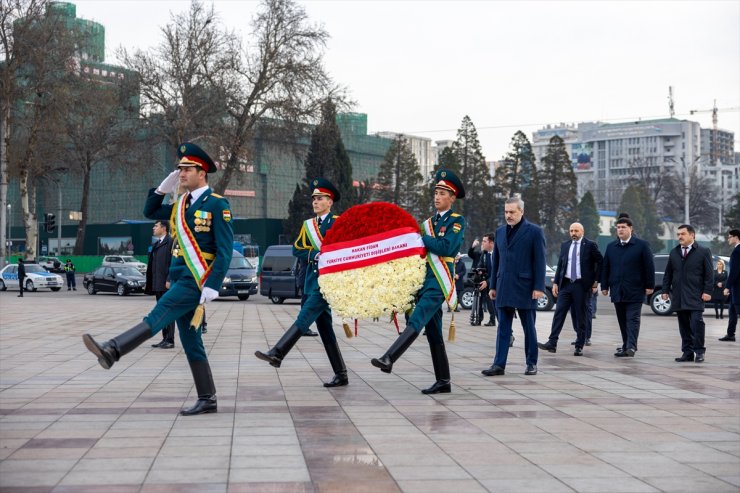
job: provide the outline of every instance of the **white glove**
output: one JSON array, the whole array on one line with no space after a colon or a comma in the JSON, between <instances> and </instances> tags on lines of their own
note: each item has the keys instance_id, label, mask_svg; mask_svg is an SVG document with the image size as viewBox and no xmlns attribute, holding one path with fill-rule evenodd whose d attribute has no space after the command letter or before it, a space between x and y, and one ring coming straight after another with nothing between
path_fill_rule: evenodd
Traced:
<instances>
[{"instance_id":1,"label":"white glove","mask_svg":"<svg viewBox=\"0 0 740 493\"><path fill-rule=\"evenodd\" d=\"M156 190L159 194L166 195L171 193L176 194L180 183L179 176L179 169L170 173L161 183Z\"/></svg>"},{"instance_id":2,"label":"white glove","mask_svg":"<svg viewBox=\"0 0 740 493\"><path fill-rule=\"evenodd\" d=\"M218 291L208 287L204 287L200 299L200 305L211 301L219 297Z\"/></svg>"}]
</instances>

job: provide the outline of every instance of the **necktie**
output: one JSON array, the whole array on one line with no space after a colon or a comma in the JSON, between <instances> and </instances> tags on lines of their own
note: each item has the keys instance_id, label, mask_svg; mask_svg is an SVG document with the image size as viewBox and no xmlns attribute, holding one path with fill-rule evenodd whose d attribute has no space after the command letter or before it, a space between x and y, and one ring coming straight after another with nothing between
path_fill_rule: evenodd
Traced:
<instances>
[{"instance_id":1,"label":"necktie","mask_svg":"<svg viewBox=\"0 0 740 493\"><path fill-rule=\"evenodd\" d=\"M439 222L441 218L441 214L437 213L435 218L435 222Z\"/></svg>"},{"instance_id":2,"label":"necktie","mask_svg":"<svg viewBox=\"0 0 740 493\"><path fill-rule=\"evenodd\" d=\"M687 257L688 251L688 247L684 246L683 249L683 256L681 256L685 259Z\"/></svg>"},{"instance_id":3,"label":"necktie","mask_svg":"<svg viewBox=\"0 0 740 493\"><path fill-rule=\"evenodd\" d=\"M322 219L320 216L317 220L318 227L319 226L322 224Z\"/></svg>"},{"instance_id":4,"label":"necktie","mask_svg":"<svg viewBox=\"0 0 740 493\"><path fill-rule=\"evenodd\" d=\"M186 199L185 208L186 209L190 208L191 202L192 197L190 193L189 192Z\"/></svg>"},{"instance_id":5,"label":"necktie","mask_svg":"<svg viewBox=\"0 0 740 493\"><path fill-rule=\"evenodd\" d=\"M571 281L577 280L577 261L578 242L573 241L573 246L570 263L571 265L571 270L570 275Z\"/></svg>"}]
</instances>

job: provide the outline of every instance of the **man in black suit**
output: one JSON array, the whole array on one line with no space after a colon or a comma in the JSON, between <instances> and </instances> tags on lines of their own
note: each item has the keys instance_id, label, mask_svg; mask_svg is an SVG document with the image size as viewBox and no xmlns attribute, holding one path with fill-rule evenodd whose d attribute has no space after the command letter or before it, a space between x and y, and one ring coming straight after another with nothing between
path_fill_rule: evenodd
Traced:
<instances>
[{"instance_id":1,"label":"man in black suit","mask_svg":"<svg viewBox=\"0 0 740 493\"><path fill-rule=\"evenodd\" d=\"M169 287L169 269L172 256L172 239L169 233L169 222L165 220L157 220L152 228L153 236L157 238L150 248L146 276L146 282L145 293L151 295L155 295L157 302L165 293ZM152 344L152 347L166 349L174 348L174 321L162 329L162 340L156 344Z\"/></svg>"},{"instance_id":2,"label":"man in black suit","mask_svg":"<svg viewBox=\"0 0 740 493\"><path fill-rule=\"evenodd\" d=\"M556 309L553 318L550 335L546 344L538 343L538 348L554 353L568 312L570 310L572 323L577 335L574 356L582 356L586 338L587 306L591 301L592 292L596 289L600 275L603 258L596 243L584 237L584 227L579 223L573 223L569 229L571 240L562 243L552 290L553 294L557 299Z\"/></svg>"},{"instance_id":3,"label":"man in black suit","mask_svg":"<svg viewBox=\"0 0 740 493\"><path fill-rule=\"evenodd\" d=\"M733 249L730 258L730 263L728 276L724 293L725 296L730 296L730 310L727 330L727 334L718 340L723 341L736 341L735 336L738 314L740 311L740 248L737 247L740 245L740 229L733 229L728 232L728 243Z\"/></svg>"},{"instance_id":4,"label":"man in black suit","mask_svg":"<svg viewBox=\"0 0 740 493\"><path fill-rule=\"evenodd\" d=\"M645 297L653 293L655 281L653 254L648 243L633 235L633 224L628 214L621 213L616 223L617 240L608 245L604 257L600 284L604 296L611 294L611 300L614 305L623 342L622 347L617 349L615 357L634 357L640 328L641 310Z\"/></svg>"},{"instance_id":5,"label":"man in black suit","mask_svg":"<svg viewBox=\"0 0 740 493\"><path fill-rule=\"evenodd\" d=\"M682 355L674 360L678 362L694 361L700 363L704 361L705 349L704 345L705 325L703 319L704 303L710 300L713 289L713 272L711 251L695 242L695 230L691 225L683 224L677 230L678 245L670 251L663 279L663 289L662 298L666 301L670 297L672 310L677 313L682 346Z\"/></svg>"},{"instance_id":6,"label":"man in black suit","mask_svg":"<svg viewBox=\"0 0 740 493\"><path fill-rule=\"evenodd\" d=\"M492 254L494 246L494 233L486 233L483 237L480 243L480 251L475 251L479 243L477 239L475 239L467 255L472 258L474 262L474 268L486 268L486 278L492 270ZM473 307L474 310L478 310L479 315L478 318L479 321L483 319L483 307L489 314L489 320L483 325L488 326L496 326L496 320L495 309L493 300L488 295L489 288L487 279L481 282L478 288L482 293L478 298L478 305Z\"/></svg>"},{"instance_id":7,"label":"man in black suit","mask_svg":"<svg viewBox=\"0 0 740 493\"><path fill-rule=\"evenodd\" d=\"M19 293L18 297L23 297L24 288L25 280L26 275L24 262L22 258L18 258L18 265L17 269L20 293Z\"/></svg>"}]
</instances>

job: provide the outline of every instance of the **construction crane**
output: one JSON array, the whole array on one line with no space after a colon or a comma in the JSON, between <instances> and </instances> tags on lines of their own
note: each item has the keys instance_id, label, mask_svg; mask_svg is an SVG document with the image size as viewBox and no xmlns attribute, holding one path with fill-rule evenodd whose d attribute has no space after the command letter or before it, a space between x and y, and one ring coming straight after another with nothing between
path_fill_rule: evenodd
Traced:
<instances>
[{"instance_id":1,"label":"construction crane","mask_svg":"<svg viewBox=\"0 0 740 493\"><path fill-rule=\"evenodd\" d=\"M713 127L710 144L710 156L711 164L714 165L718 163L720 152L718 138L718 113L721 111L725 112L730 111L736 111L740 110L740 107L725 108L717 109L716 98L712 109L702 110L690 110L690 116L699 113L712 113L712 119Z\"/></svg>"},{"instance_id":2,"label":"construction crane","mask_svg":"<svg viewBox=\"0 0 740 493\"><path fill-rule=\"evenodd\" d=\"M674 118L675 114L674 108L673 87L669 85L669 97L668 95L669 103L669 108L670 118Z\"/></svg>"}]
</instances>

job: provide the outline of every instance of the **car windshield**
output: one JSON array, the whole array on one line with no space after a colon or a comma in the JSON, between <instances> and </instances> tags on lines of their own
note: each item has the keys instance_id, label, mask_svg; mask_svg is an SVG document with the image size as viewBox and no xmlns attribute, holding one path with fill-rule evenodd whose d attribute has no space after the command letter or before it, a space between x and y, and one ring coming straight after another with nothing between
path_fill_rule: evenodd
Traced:
<instances>
[{"instance_id":1,"label":"car windshield","mask_svg":"<svg viewBox=\"0 0 740 493\"><path fill-rule=\"evenodd\" d=\"M253 268L253 265L244 257L232 257L229 267L231 269L244 269Z\"/></svg>"},{"instance_id":2,"label":"car windshield","mask_svg":"<svg viewBox=\"0 0 740 493\"><path fill-rule=\"evenodd\" d=\"M132 256L122 256L121 259L126 263L139 263L139 260Z\"/></svg>"},{"instance_id":3,"label":"car windshield","mask_svg":"<svg viewBox=\"0 0 740 493\"><path fill-rule=\"evenodd\" d=\"M114 267L113 272L118 276L133 276L137 277L141 276L138 270L132 267Z\"/></svg>"},{"instance_id":4,"label":"car windshield","mask_svg":"<svg viewBox=\"0 0 740 493\"><path fill-rule=\"evenodd\" d=\"M37 264L26 264L25 266L25 270L26 274L33 273L43 273L48 272L44 268Z\"/></svg>"}]
</instances>

